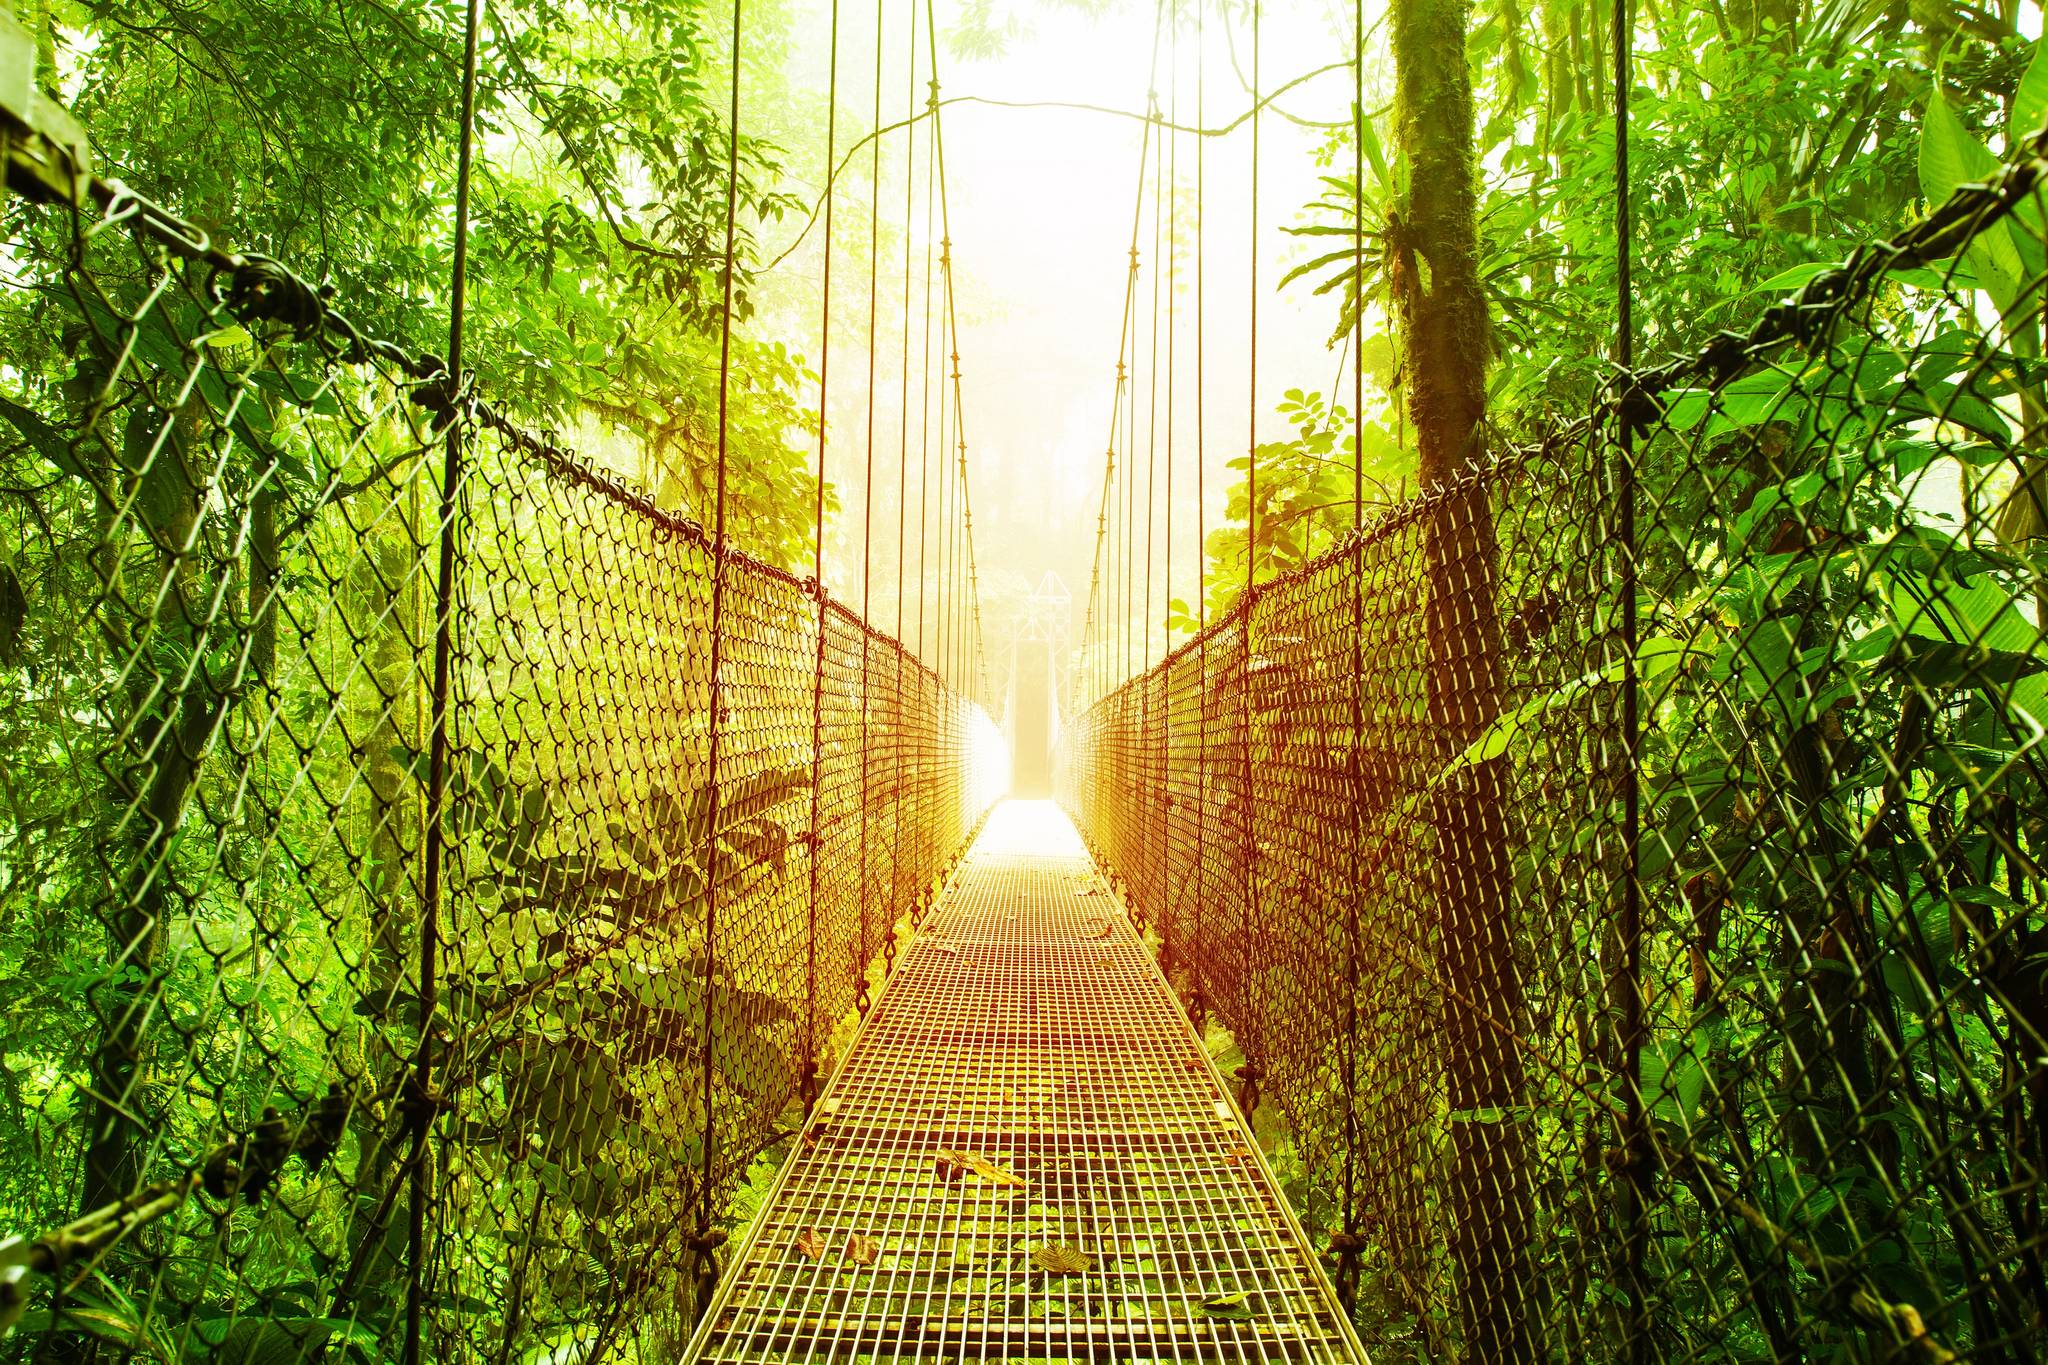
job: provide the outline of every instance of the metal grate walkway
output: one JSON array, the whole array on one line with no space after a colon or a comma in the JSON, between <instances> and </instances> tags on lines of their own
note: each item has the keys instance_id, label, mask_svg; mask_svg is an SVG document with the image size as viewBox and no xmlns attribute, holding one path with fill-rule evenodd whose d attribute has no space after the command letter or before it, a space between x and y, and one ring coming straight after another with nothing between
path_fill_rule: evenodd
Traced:
<instances>
[{"instance_id":1,"label":"metal grate walkway","mask_svg":"<svg viewBox=\"0 0 2048 1365\"><path fill-rule=\"evenodd\" d=\"M1005 802L996 812L889 982L728 1272L686 1359L736 1361L950 1359L1288 1361L1363 1361L1363 1356L1291 1213L1138 933L1100 884L1067 819L1049 802Z\"/></svg>"}]
</instances>

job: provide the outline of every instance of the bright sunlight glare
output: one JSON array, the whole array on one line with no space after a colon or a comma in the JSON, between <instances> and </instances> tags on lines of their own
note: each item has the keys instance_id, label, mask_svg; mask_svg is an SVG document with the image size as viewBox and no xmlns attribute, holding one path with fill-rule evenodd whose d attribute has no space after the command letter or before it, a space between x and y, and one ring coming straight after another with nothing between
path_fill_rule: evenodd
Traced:
<instances>
[{"instance_id":1,"label":"bright sunlight glare","mask_svg":"<svg viewBox=\"0 0 2048 1365\"><path fill-rule=\"evenodd\" d=\"M979 853L998 856L1027 856L1053 858L1080 858L1086 856L1086 850L1070 819L1057 803L1049 799L1005 799L991 811L977 847Z\"/></svg>"},{"instance_id":2,"label":"bright sunlight glare","mask_svg":"<svg viewBox=\"0 0 2048 1365\"><path fill-rule=\"evenodd\" d=\"M969 811L982 811L1009 792L1011 783L1011 754L1008 742L987 711L977 706L972 708L968 731L969 781Z\"/></svg>"}]
</instances>

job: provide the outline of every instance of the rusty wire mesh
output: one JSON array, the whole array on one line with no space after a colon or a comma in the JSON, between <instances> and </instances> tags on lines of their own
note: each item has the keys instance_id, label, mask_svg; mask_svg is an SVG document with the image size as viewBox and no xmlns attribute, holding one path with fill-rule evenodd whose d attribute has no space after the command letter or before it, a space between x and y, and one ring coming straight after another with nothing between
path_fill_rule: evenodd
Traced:
<instances>
[{"instance_id":1,"label":"rusty wire mesh","mask_svg":"<svg viewBox=\"0 0 2048 1365\"><path fill-rule=\"evenodd\" d=\"M898 931L964 845L988 793L968 769L981 711L811 582L735 551L448 384L438 361L357 334L342 313L276 264L211 247L157 209L100 182L102 208L20 214L0 310L9 353L0 366L0 751L5 751L0 880L10 955L0 995L0 1226L0 1315L21 1319L8 1359L393 1360L409 1327L433 1360L656 1359L681 1348L748 1167L781 1140L835 1064ZM442 886L433 915L424 908L438 561L446 531L454 550ZM452 443L459 473L452 524L441 524L442 463ZM710 673L713 574L722 575L719 686Z\"/></svg>"},{"instance_id":2,"label":"rusty wire mesh","mask_svg":"<svg viewBox=\"0 0 2048 1365\"><path fill-rule=\"evenodd\" d=\"M1062 799L1154 931L1183 998L1227 1024L1246 1056L1242 1098L1278 1106L1309 1182L1302 1213L1332 1255L1362 1334L1381 1360L2039 1360L2048 1347L2048 947L2042 747L2048 715L2041 462L2045 251L2039 146L1989 186L1970 187L1902 237L1867 248L1703 353L1617 383L1598 410L1534 443L1501 439L1471 476L1383 512L1320 560L1258 589L1160 665L1103 697L1067 732Z\"/></svg>"}]
</instances>

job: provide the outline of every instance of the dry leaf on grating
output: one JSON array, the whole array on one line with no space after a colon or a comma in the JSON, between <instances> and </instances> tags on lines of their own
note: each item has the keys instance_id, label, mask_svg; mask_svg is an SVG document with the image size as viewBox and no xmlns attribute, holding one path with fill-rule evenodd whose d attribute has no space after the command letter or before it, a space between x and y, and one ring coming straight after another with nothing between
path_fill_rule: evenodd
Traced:
<instances>
[{"instance_id":1,"label":"dry leaf on grating","mask_svg":"<svg viewBox=\"0 0 2048 1365\"><path fill-rule=\"evenodd\" d=\"M959 1179L962 1174L969 1171L982 1178L998 1185L1026 1188L1030 1182L983 1158L969 1154L943 1149L935 1153L935 1162L943 1178L950 1180Z\"/></svg>"},{"instance_id":2,"label":"dry leaf on grating","mask_svg":"<svg viewBox=\"0 0 2048 1365\"><path fill-rule=\"evenodd\" d=\"M1070 1245L1061 1244L1038 1247L1032 1254L1032 1262L1035 1267L1051 1275L1063 1276L1081 1274L1091 1269L1094 1260L1091 1256Z\"/></svg>"}]
</instances>

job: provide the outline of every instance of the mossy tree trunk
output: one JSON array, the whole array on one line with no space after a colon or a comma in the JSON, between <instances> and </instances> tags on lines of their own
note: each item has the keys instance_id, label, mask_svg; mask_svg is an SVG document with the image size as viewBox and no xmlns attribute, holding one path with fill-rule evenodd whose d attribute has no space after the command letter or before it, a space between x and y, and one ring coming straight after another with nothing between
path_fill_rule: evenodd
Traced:
<instances>
[{"instance_id":1,"label":"mossy tree trunk","mask_svg":"<svg viewBox=\"0 0 2048 1365\"><path fill-rule=\"evenodd\" d=\"M1495 583L1495 540L1488 490L1464 479L1480 458L1490 337L1487 307L1479 273L1473 98L1466 52L1469 0L1399 0L1392 13L1397 76L1397 140L1407 172L1405 196L1389 218L1390 274L1403 341L1403 390L1416 434L1423 489L1441 497L1430 522L1428 560L1429 716L1444 763L1463 751L1497 716L1500 684ZM1521 1059L1511 1043L1523 1014L1511 919L1511 873L1503 811L1505 762L1499 759L1464 768L1432 794L1428 816L1437 847L1435 896L1445 969L1460 1000L1445 1002L1450 1167L1445 1207L1467 1360L1518 1361L1534 1358L1528 1325L1527 1242L1529 1234Z\"/></svg>"}]
</instances>

